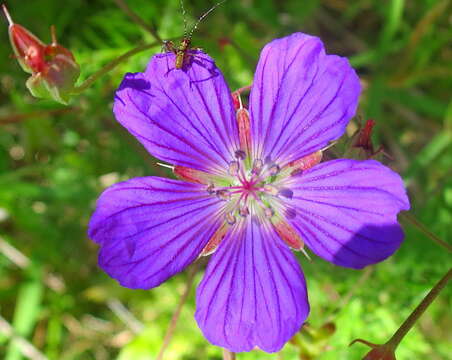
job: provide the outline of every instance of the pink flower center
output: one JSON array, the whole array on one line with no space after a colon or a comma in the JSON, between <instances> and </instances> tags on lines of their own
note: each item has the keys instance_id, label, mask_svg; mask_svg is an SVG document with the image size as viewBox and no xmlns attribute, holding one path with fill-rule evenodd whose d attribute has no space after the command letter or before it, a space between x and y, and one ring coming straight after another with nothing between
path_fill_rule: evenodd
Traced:
<instances>
[{"instance_id":1,"label":"pink flower center","mask_svg":"<svg viewBox=\"0 0 452 360\"><path fill-rule=\"evenodd\" d=\"M280 197L292 198L292 190L274 184L277 180L280 173L280 168L277 164L259 159L255 159L252 163L248 162L248 166L244 155L240 150L236 154L237 160L231 161L229 165L228 171L230 182L229 186L219 187L212 185L208 187L208 191L226 202L224 209L224 213L227 221L231 226L235 223L238 217L246 217L251 214L261 218L270 218L275 214L274 207L280 207Z\"/></svg>"}]
</instances>

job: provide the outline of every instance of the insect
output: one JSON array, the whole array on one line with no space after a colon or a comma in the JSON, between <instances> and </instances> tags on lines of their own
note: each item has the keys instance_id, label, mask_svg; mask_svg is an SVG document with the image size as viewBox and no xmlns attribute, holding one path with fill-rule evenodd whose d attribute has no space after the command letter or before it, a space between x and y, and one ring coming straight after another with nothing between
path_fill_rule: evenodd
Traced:
<instances>
[{"instance_id":1,"label":"insect","mask_svg":"<svg viewBox=\"0 0 452 360\"><path fill-rule=\"evenodd\" d=\"M217 3L213 6L198 19L189 32L187 32L186 12L183 4L183 0L181 0L180 3L184 20L184 36L178 47L171 41L164 41L164 49L166 52L170 52L174 53L176 57L175 64L175 69L182 69L187 62L190 56L194 55L188 51L192 50L201 50L198 48L192 48L191 45L192 37L194 32L198 27L202 20L208 16L213 10L225 2L227 0L223 0Z\"/></svg>"}]
</instances>

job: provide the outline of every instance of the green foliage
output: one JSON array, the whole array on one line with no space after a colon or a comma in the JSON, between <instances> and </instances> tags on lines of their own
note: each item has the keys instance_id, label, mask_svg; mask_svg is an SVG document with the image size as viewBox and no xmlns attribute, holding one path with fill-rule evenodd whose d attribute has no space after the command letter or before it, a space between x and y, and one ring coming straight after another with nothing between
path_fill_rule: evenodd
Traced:
<instances>
[{"instance_id":1,"label":"green foliage","mask_svg":"<svg viewBox=\"0 0 452 360\"><path fill-rule=\"evenodd\" d=\"M171 176L166 170L156 167L154 161L128 133L116 123L111 112L114 91L125 73L143 70L149 58L159 47L135 55L98 80L65 108L50 101L36 100L29 95L25 86L26 77L10 54L8 45L0 48L0 240L9 243L25 255L30 263L24 268L19 268L12 257L0 249L0 315L23 337L50 359L66 360L87 359L153 359L157 355L170 320L185 286L187 275L182 273L151 292L122 289L98 268L96 263L97 249L86 237L87 223L97 197L106 186L118 181L145 175ZM377 122L374 139L394 158L387 163L402 174L408 185L414 215L431 231L448 242L452 217L451 144L452 120L450 50L447 46L452 34L447 15L451 8L451 1L358 0L354 1L331 0L279 1L262 0L238 1L228 0L203 22L193 38L194 46L201 46L215 59L233 89L251 84L260 49L271 39L297 31L320 35L329 51L350 57L362 80L364 89L359 115L365 119L371 117ZM238 359L312 359L327 360L358 359L369 350L361 345L347 346L357 336L379 344L387 340L449 266L450 255L408 224L405 243L395 256L367 272L337 268L317 258L310 262L300 257L308 283L312 312L309 320L311 332L302 332L278 354L269 355L257 351L238 355ZM50 42L48 26L55 23L61 44L73 51L80 66L82 82L105 64L143 42L152 43L152 36L134 23L110 0L81 1L37 0L26 4L10 1L9 8L14 19L45 40ZM397 352L398 360L417 359L445 360L450 356L451 300L452 292L449 286L402 342ZM193 320L195 305L192 290L166 354L166 359L222 359L221 350L208 344ZM183 22L178 0L131 0L127 3L150 24L155 25L163 38L181 37ZM142 324L145 329L138 333L120 319L109 304L112 299L119 299ZM23 358L15 341L3 334L0 326L0 358L15 360ZM213 3L206 0L195 0L185 3L190 24ZM336 330L326 336L316 336L327 323L333 323ZM7 44L7 23L0 30L1 43ZM350 127L349 136L360 121L354 120ZM51 282L55 275L63 285Z\"/></svg>"}]
</instances>

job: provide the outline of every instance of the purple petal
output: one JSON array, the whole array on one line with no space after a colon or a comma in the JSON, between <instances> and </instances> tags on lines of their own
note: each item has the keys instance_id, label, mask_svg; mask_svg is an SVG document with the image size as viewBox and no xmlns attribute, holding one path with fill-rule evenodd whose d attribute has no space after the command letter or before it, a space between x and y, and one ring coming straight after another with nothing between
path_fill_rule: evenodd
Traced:
<instances>
[{"instance_id":1,"label":"purple petal","mask_svg":"<svg viewBox=\"0 0 452 360\"><path fill-rule=\"evenodd\" d=\"M320 164L298 176L292 178L290 187L294 193L290 206L296 211L296 215L288 220L299 232L307 245L317 255L335 264L358 269L385 259L398 249L405 235L397 221L397 214L402 210L408 210L410 206L402 180L397 173L374 160L360 161L341 159Z\"/></svg>"},{"instance_id":2,"label":"purple petal","mask_svg":"<svg viewBox=\"0 0 452 360\"><path fill-rule=\"evenodd\" d=\"M215 172L226 167L233 157L234 151L239 148L238 132L230 92L221 73L210 57L198 51L189 58L191 63L183 70L174 68L175 58L173 54L158 54L152 58L145 73L127 74L117 91L113 110L117 120L135 136L153 156L172 164L185 166L200 170Z\"/></svg>"},{"instance_id":3,"label":"purple petal","mask_svg":"<svg viewBox=\"0 0 452 360\"><path fill-rule=\"evenodd\" d=\"M109 275L117 280L125 287L147 289L157 286L171 276L180 271L196 259L210 238L220 226L219 221L214 218L222 203L218 199L207 194L204 186L155 177L137 178L117 184L105 190L98 200L96 209L89 224L89 237L100 245L99 264Z\"/></svg>"},{"instance_id":4,"label":"purple petal","mask_svg":"<svg viewBox=\"0 0 452 360\"><path fill-rule=\"evenodd\" d=\"M250 97L250 108L253 139L253 149L255 156L263 159L268 156L274 161L281 159L287 162L298 159L324 147L332 140L339 138L343 133L346 126L355 113L360 92L359 79L347 59L333 55L326 55L321 39L301 33L296 33L290 36L272 41L263 48L258 64Z\"/></svg>"},{"instance_id":5,"label":"purple petal","mask_svg":"<svg viewBox=\"0 0 452 360\"><path fill-rule=\"evenodd\" d=\"M234 352L250 351L256 346L267 352L277 352L298 331L309 313L309 307L304 277L297 261L289 249L276 234L273 229L255 220L245 220L247 224L237 224L238 228L230 231L210 260L204 277L197 290L197 309L195 317L206 338L213 344L226 348Z\"/></svg>"}]
</instances>

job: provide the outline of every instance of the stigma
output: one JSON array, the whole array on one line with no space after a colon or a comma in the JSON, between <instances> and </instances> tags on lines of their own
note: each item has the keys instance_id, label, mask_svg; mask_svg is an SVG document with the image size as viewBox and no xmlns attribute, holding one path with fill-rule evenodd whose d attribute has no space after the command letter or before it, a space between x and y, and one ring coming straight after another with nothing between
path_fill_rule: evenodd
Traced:
<instances>
[{"instance_id":1,"label":"stigma","mask_svg":"<svg viewBox=\"0 0 452 360\"><path fill-rule=\"evenodd\" d=\"M279 165L270 161L269 159L264 160L257 158L253 160L248 158L243 150L237 150L235 153L235 159L229 162L227 169L224 170L228 175L228 183L220 186L213 183L208 185L206 189L208 193L217 197L226 203L223 208L223 215L227 223L232 226L242 219L251 216L255 216L259 219L267 219L272 218L275 214L275 208L281 207L280 203L282 199L288 198L288 194L292 193L290 189L278 185L279 176L281 169Z\"/></svg>"}]
</instances>

